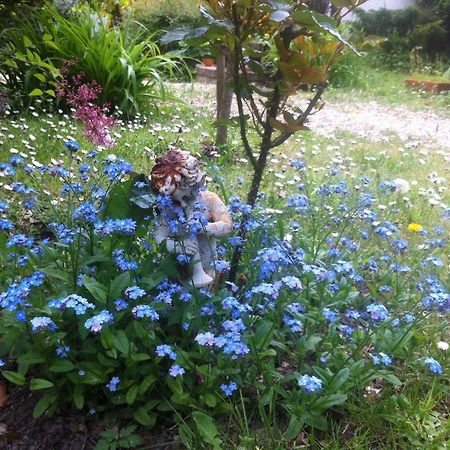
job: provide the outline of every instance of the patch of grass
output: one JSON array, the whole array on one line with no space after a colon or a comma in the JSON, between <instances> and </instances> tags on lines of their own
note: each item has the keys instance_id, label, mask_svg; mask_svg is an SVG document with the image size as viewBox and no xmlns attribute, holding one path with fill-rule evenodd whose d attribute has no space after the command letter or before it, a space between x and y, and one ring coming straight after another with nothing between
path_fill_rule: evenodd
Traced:
<instances>
[{"instance_id":1,"label":"patch of grass","mask_svg":"<svg viewBox=\"0 0 450 450\"><path fill-rule=\"evenodd\" d=\"M367 66L364 70L364 74L359 77L361 81L359 86L355 87L341 87L331 86L325 93L324 98L337 101L354 102L361 102L369 100L373 100L387 104L400 105L416 110L432 110L438 113L446 116L450 116L450 92L443 92L439 94L432 94L410 89L406 87L404 81L409 75L404 73L396 72L391 72Z\"/></svg>"}]
</instances>

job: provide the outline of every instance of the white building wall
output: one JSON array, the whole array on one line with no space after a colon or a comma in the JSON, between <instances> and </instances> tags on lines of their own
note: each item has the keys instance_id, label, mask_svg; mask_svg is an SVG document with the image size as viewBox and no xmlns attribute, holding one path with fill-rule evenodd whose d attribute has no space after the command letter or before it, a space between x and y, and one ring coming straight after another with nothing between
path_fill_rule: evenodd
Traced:
<instances>
[{"instance_id":1,"label":"white building wall","mask_svg":"<svg viewBox=\"0 0 450 450\"><path fill-rule=\"evenodd\" d=\"M367 10L376 10L381 8L392 9L400 9L405 8L412 5L416 2L413 0L369 0L361 6L362 9Z\"/></svg>"},{"instance_id":2,"label":"white building wall","mask_svg":"<svg viewBox=\"0 0 450 450\"><path fill-rule=\"evenodd\" d=\"M388 9L402 9L415 4L415 0L369 0L359 7L365 11L376 10L383 8ZM354 14L350 14L344 17L344 22L355 20Z\"/></svg>"}]
</instances>

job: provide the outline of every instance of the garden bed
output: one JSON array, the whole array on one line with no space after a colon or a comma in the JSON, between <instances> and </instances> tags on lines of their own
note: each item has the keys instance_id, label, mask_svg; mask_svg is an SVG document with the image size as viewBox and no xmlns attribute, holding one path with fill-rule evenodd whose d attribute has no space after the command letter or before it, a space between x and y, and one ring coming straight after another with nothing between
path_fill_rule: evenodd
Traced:
<instances>
[{"instance_id":1,"label":"garden bed","mask_svg":"<svg viewBox=\"0 0 450 450\"><path fill-rule=\"evenodd\" d=\"M17 388L10 385L9 399L7 405L0 409L0 449L21 450L93 450L102 438L102 433L107 429L111 429L114 424L98 420L94 417L80 412L66 411L51 417L45 416L38 418L33 418L32 412L41 395L36 393L30 393L29 389L21 387ZM137 433L142 439L142 444L156 450L177 450L184 448L177 444L178 436L169 430L159 429L147 430L140 428Z\"/></svg>"},{"instance_id":2,"label":"garden bed","mask_svg":"<svg viewBox=\"0 0 450 450\"><path fill-rule=\"evenodd\" d=\"M447 81L425 80L413 78L406 78L405 81L406 86L411 87L409 88L419 89L428 93L438 93L443 92L450 91L450 82Z\"/></svg>"}]
</instances>

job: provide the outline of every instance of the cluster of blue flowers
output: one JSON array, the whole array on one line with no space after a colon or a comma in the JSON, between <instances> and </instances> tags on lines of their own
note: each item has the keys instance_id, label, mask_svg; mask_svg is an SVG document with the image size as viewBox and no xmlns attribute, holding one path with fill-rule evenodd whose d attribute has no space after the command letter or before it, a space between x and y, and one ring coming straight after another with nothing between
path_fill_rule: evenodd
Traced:
<instances>
[{"instance_id":1,"label":"cluster of blue flowers","mask_svg":"<svg viewBox=\"0 0 450 450\"><path fill-rule=\"evenodd\" d=\"M313 376L306 374L301 376L297 379L299 387L303 388L306 393L314 393L321 390L323 387L323 381L315 376Z\"/></svg>"}]
</instances>

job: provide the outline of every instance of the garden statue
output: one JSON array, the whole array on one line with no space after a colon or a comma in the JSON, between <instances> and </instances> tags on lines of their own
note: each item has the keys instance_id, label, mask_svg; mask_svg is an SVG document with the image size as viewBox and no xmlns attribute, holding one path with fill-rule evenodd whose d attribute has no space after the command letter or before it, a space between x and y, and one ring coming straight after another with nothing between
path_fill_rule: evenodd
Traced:
<instances>
[{"instance_id":1,"label":"garden statue","mask_svg":"<svg viewBox=\"0 0 450 450\"><path fill-rule=\"evenodd\" d=\"M178 149L170 149L160 157L156 158L156 163L151 172L151 182L153 190L162 196L160 200L160 212L155 233L155 239L158 244L164 242L168 251L180 255L179 260L183 262L185 255L192 257L193 262L192 283L195 287L207 287L213 282L215 274L216 248L216 238L230 234L232 227L232 221L222 200L215 194L205 189L204 184L205 173L200 170L198 159L186 152Z\"/></svg>"}]
</instances>

